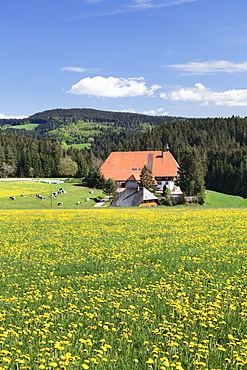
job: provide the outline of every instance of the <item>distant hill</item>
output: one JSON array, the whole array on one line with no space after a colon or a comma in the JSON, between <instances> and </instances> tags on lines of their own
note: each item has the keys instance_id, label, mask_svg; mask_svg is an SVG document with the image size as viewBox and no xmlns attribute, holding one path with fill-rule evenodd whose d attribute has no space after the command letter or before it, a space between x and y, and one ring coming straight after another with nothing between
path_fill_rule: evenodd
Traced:
<instances>
[{"instance_id":1,"label":"distant hill","mask_svg":"<svg viewBox=\"0 0 247 370\"><path fill-rule=\"evenodd\" d=\"M160 116L152 116L133 113L115 112L103 111L84 108L86 109L55 109L37 113L25 119L0 119L0 130L9 131L21 130L24 135L26 130L31 134L37 137L42 137L46 139L52 139L68 145L73 144L87 144L87 146L91 146L97 138L104 141L108 141L110 137L115 137L123 136L124 139L129 139L135 134L140 134L145 132L156 126L172 121L176 117ZM180 121L180 118L175 119ZM116 144L119 143L115 140Z\"/></svg>"}]
</instances>

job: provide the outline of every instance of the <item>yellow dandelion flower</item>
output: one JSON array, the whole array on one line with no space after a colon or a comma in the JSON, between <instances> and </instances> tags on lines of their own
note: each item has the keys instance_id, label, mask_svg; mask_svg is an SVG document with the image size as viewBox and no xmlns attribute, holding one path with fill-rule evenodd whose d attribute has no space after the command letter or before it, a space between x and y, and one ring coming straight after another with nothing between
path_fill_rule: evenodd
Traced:
<instances>
[{"instance_id":1,"label":"yellow dandelion flower","mask_svg":"<svg viewBox=\"0 0 247 370\"><path fill-rule=\"evenodd\" d=\"M58 366L59 365L55 362L51 362L50 361L49 366L54 368Z\"/></svg>"}]
</instances>

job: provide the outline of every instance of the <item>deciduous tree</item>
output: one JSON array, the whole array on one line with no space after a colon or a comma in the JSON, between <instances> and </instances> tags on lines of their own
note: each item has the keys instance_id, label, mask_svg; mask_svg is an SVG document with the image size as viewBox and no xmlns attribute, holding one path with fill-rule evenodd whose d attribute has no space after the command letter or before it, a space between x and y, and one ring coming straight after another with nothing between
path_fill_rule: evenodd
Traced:
<instances>
[{"instance_id":1,"label":"deciduous tree","mask_svg":"<svg viewBox=\"0 0 247 370\"><path fill-rule=\"evenodd\" d=\"M9 164L4 162L2 165L1 169L2 171L5 175L7 177L13 174L15 170L13 166Z\"/></svg>"},{"instance_id":2,"label":"deciduous tree","mask_svg":"<svg viewBox=\"0 0 247 370\"><path fill-rule=\"evenodd\" d=\"M66 156L60 160L60 174L69 178L70 177L75 176L78 170L78 166L76 162L72 160L69 156Z\"/></svg>"}]
</instances>

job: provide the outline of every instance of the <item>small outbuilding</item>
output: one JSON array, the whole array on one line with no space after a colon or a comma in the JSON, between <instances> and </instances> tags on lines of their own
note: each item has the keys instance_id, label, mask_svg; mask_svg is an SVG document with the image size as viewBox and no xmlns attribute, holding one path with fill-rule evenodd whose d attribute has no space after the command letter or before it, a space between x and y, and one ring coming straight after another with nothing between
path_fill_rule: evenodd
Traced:
<instances>
[{"instance_id":1,"label":"small outbuilding","mask_svg":"<svg viewBox=\"0 0 247 370\"><path fill-rule=\"evenodd\" d=\"M133 175L132 175L128 178L126 182L126 186L125 190L121 192L115 197L111 203L111 206L122 207L130 207L134 206L139 207L154 206L158 206L159 204L158 198L151 192L144 187L140 188L138 184L138 183Z\"/></svg>"}]
</instances>

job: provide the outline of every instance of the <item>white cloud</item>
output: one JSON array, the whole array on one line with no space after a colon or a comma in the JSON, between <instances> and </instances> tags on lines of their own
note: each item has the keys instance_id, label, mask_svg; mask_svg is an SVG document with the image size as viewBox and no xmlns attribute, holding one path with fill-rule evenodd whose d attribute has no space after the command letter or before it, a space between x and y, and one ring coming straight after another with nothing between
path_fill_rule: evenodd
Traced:
<instances>
[{"instance_id":1,"label":"white cloud","mask_svg":"<svg viewBox=\"0 0 247 370\"><path fill-rule=\"evenodd\" d=\"M103 9L99 9L98 12L94 10L91 12L80 14L72 18L72 20L85 18L90 17L111 16L121 14L128 13L145 10L157 9L161 8L172 7L194 2L201 1L199 0L123 0L119 1L113 0L109 1L105 0L85 0L87 4L94 6L101 3L105 3L105 7Z\"/></svg>"},{"instance_id":2,"label":"white cloud","mask_svg":"<svg viewBox=\"0 0 247 370\"><path fill-rule=\"evenodd\" d=\"M125 108L120 110L122 111L120 112L127 113L140 113L138 112L133 108Z\"/></svg>"},{"instance_id":3,"label":"white cloud","mask_svg":"<svg viewBox=\"0 0 247 370\"><path fill-rule=\"evenodd\" d=\"M159 116L157 115L167 116L168 114L168 112L166 112L165 113L164 108L160 108L156 110L152 109L148 111L143 111L142 114L148 115L152 115Z\"/></svg>"},{"instance_id":4,"label":"white cloud","mask_svg":"<svg viewBox=\"0 0 247 370\"><path fill-rule=\"evenodd\" d=\"M158 111L157 112L162 115L168 115L169 113L167 110L166 112L164 108L160 108L156 110Z\"/></svg>"},{"instance_id":5,"label":"white cloud","mask_svg":"<svg viewBox=\"0 0 247 370\"><path fill-rule=\"evenodd\" d=\"M138 8L142 8L143 9L153 7L153 2L150 0L134 0L133 3L132 7L133 6Z\"/></svg>"},{"instance_id":6,"label":"white cloud","mask_svg":"<svg viewBox=\"0 0 247 370\"><path fill-rule=\"evenodd\" d=\"M174 50L171 49L167 51L166 54L167 56L171 56L175 54Z\"/></svg>"},{"instance_id":7,"label":"white cloud","mask_svg":"<svg viewBox=\"0 0 247 370\"><path fill-rule=\"evenodd\" d=\"M72 72L81 73L86 71L86 69L78 67L62 67L61 70L63 71L67 71Z\"/></svg>"},{"instance_id":8,"label":"white cloud","mask_svg":"<svg viewBox=\"0 0 247 370\"><path fill-rule=\"evenodd\" d=\"M7 116L3 114L0 114L0 119L21 119L28 118L28 116Z\"/></svg>"},{"instance_id":9,"label":"white cloud","mask_svg":"<svg viewBox=\"0 0 247 370\"><path fill-rule=\"evenodd\" d=\"M143 77L135 78L127 78L129 79L111 77L105 78L101 76L95 76L97 77L90 78L88 77L80 80L79 82L72 86L68 93L78 95L85 95L101 97L105 98L106 97L114 98L129 97L141 96L145 95L148 96L153 96L155 91L162 87L158 85L152 85L149 89L146 85L145 81Z\"/></svg>"},{"instance_id":10,"label":"white cloud","mask_svg":"<svg viewBox=\"0 0 247 370\"><path fill-rule=\"evenodd\" d=\"M160 8L176 6L184 4L194 2L199 0L132 0L132 4L129 4L129 6L136 8L142 8L140 9L151 8Z\"/></svg>"},{"instance_id":11,"label":"white cloud","mask_svg":"<svg viewBox=\"0 0 247 370\"><path fill-rule=\"evenodd\" d=\"M165 92L161 92L163 93L160 93L159 97L160 95L160 99L161 98L167 99L167 94Z\"/></svg>"},{"instance_id":12,"label":"white cloud","mask_svg":"<svg viewBox=\"0 0 247 370\"><path fill-rule=\"evenodd\" d=\"M89 0L86 2L91 3L99 3L105 1L103 0Z\"/></svg>"},{"instance_id":13,"label":"white cloud","mask_svg":"<svg viewBox=\"0 0 247 370\"><path fill-rule=\"evenodd\" d=\"M158 108L157 110L153 109L150 110L138 111L135 109L127 106L127 107L120 105L121 109L121 112L130 113L135 113L147 115L163 116L167 116L168 114L168 112L163 108Z\"/></svg>"},{"instance_id":14,"label":"white cloud","mask_svg":"<svg viewBox=\"0 0 247 370\"><path fill-rule=\"evenodd\" d=\"M202 105L206 105L213 104L219 106L247 106L247 90L241 89L234 89L221 92L216 92L209 89L200 83L196 83L194 88L181 88L177 90L167 93L161 93L160 97L165 99L169 99L173 101L186 101L197 102Z\"/></svg>"},{"instance_id":15,"label":"white cloud","mask_svg":"<svg viewBox=\"0 0 247 370\"><path fill-rule=\"evenodd\" d=\"M247 62L239 63L234 63L227 61L223 60L221 61L217 61L195 62L190 62L186 64L177 64L171 65L168 67L175 69L185 72L188 74L192 75L207 74L220 72L229 73L243 72L247 72Z\"/></svg>"}]
</instances>

